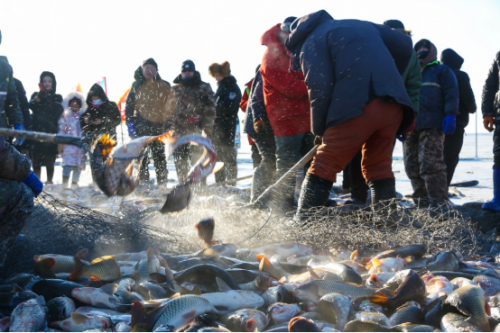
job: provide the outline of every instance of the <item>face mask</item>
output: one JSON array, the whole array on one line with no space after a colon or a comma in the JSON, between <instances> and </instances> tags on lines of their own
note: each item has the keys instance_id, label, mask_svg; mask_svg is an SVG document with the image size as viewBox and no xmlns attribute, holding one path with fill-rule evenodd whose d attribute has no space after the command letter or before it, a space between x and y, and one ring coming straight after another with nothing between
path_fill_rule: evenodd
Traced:
<instances>
[{"instance_id":1,"label":"face mask","mask_svg":"<svg viewBox=\"0 0 500 333\"><path fill-rule=\"evenodd\" d=\"M100 100L94 100L92 103L93 105L97 107L103 104L103 101L99 99Z\"/></svg>"},{"instance_id":2,"label":"face mask","mask_svg":"<svg viewBox=\"0 0 500 333\"><path fill-rule=\"evenodd\" d=\"M425 50L427 51L419 51L417 54L419 59L425 59L428 55L430 52L430 50Z\"/></svg>"}]
</instances>

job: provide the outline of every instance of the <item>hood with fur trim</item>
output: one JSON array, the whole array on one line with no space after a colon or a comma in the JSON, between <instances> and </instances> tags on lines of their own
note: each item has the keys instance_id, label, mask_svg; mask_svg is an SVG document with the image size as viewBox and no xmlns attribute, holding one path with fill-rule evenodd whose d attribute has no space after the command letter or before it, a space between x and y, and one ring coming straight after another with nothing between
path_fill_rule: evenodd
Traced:
<instances>
[{"instance_id":1,"label":"hood with fur trim","mask_svg":"<svg viewBox=\"0 0 500 333\"><path fill-rule=\"evenodd\" d=\"M68 94L64 99L62 103L62 105L65 111L65 113L71 112L73 112L69 110L69 105L70 101L76 98L80 100L82 106L79 112L80 115L84 113L87 107L85 98L83 94L79 92L73 91Z\"/></svg>"},{"instance_id":2,"label":"hood with fur trim","mask_svg":"<svg viewBox=\"0 0 500 333\"><path fill-rule=\"evenodd\" d=\"M220 75L224 77L226 77L231 73L230 66L229 62L225 61L221 64L216 63L212 63L209 67L209 73L212 77L216 78L214 77L219 74Z\"/></svg>"}]
</instances>

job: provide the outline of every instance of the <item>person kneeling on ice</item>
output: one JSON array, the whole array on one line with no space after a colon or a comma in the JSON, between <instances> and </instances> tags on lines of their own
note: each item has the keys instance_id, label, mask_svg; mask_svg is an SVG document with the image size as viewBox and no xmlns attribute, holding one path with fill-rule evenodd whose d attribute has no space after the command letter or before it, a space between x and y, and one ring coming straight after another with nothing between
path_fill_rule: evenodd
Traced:
<instances>
[{"instance_id":1,"label":"person kneeling on ice","mask_svg":"<svg viewBox=\"0 0 500 333\"><path fill-rule=\"evenodd\" d=\"M482 205L482 208L487 210L500 211L500 52L498 52L493 63L483 88L482 101L482 110L484 122L484 127L490 132L494 131L494 146L493 150L494 156L494 163L493 168L494 172L493 176L494 196L493 200Z\"/></svg>"},{"instance_id":2,"label":"person kneeling on ice","mask_svg":"<svg viewBox=\"0 0 500 333\"><path fill-rule=\"evenodd\" d=\"M291 24L291 32L285 43L288 49L294 55L293 68L303 71L311 103L311 118L312 130L315 135L322 137L322 141L302 186L297 213L296 220L302 219L304 212L311 208L325 205L329 197L331 189L337 173L341 172L361 147L363 155L362 162L364 176L368 183L372 193L372 204L396 198L394 175L391 168L393 146L396 135L409 127L415 117L412 105L401 77L409 63L413 52L411 38L386 26L358 20L334 20L326 11L322 10L298 19Z\"/></svg>"},{"instance_id":3,"label":"person kneeling on ice","mask_svg":"<svg viewBox=\"0 0 500 333\"><path fill-rule=\"evenodd\" d=\"M31 169L31 162L26 156L21 154L0 135L0 268L3 266L9 249L13 244L23 227L26 219L34 208L33 198L39 195L43 188L43 185Z\"/></svg>"},{"instance_id":4,"label":"person kneeling on ice","mask_svg":"<svg viewBox=\"0 0 500 333\"><path fill-rule=\"evenodd\" d=\"M81 115L85 112L86 108L85 100L83 94L76 92L71 92L64 100L62 104L65 110L58 122L59 128L59 134L73 136L82 137L82 131L79 119ZM86 155L83 149L72 145L59 145L58 149L63 158L63 184L68 185L70 175L73 171L72 186L78 186L78 182L80 177L81 171L85 169Z\"/></svg>"}]
</instances>

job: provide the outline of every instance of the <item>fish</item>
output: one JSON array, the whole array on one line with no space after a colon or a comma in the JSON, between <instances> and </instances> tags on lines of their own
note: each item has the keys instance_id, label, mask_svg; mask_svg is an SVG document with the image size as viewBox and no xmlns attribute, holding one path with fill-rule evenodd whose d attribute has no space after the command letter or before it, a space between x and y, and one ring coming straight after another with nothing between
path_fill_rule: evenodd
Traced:
<instances>
[{"instance_id":1,"label":"fish","mask_svg":"<svg viewBox=\"0 0 500 333\"><path fill-rule=\"evenodd\" d=\"M281 285L277 285L279 286L274 286L267 289L262 295L262 297L265 301L265 305L268 306L275 303L279 302L292 303L294 298L291 292L283 286Z\"/></svg>"},{"instance_id":2,"label":"fish","mask_svg":"<svg viewBox=\"0 0 500 333\"><path fill-rule=\"evenodd\" d=\"M47 302L47 307L48 321L56 321L66 319L70 317L72 312L76 310L75 303L71 299L65 296L61 296L53 299Z\"/></svg>"},{"instance_id":3,"label":"fish","mask_svg":"<svg viewBox=\"0 0 500 333\"><path fill-rule=\"evenodd\" d=\"M344 328L348 321L349 317L353 311L352 303L349 297L339 294L335 293L331 293L324 296L320 299L318 306L318 312L322 314L327 318L329 322L335 324L336 329L340 331L344 331Z\"/></svg>"},{"instance_id":4,"label":"fish","mask_svg":"<svg viewBox=\"0 0 500 333\"><path fill-rule=\"evenodd\" d=\"M258 262L258 260L256 258L256 257L259 253L255 251L248 249L238 249L236 252L236 257L237 259L249 262Z\"/></svg>"},{"instance_id":5,"label":"fish","mask_svg":"<svg viewBox=\"0 0 500 333\"><path fill-rule=\"evenodd\" d=\"M314 321L307 319L303 317L295 317L290 320L288 326L288 331L291 332L322 332L322 330L316 325Z\"/></svg>"},{"instance_id":6,"label":"fish","mask_svg":"<svg viewBox=\"0 0 500 333\"><path fill-rule=\"evenodd\" d=\"M487 295L495 295L499 293L500 293L500 279L497 279L493 277L482 275L478 275L473 278L473 282L478 283L479 286L489 294Z\"/></svg>"},{"instance_id":7,"label":"fish","mask_svg":"<svg viewBox=\"0 0 500 333\"><path fill-rule=\"evenodd\" d=\"M110 294L101 289L97 288L87 287L77 288L73 289L71 293L72 297L80 301L81 302L95 307L111 309L116 309L118 305L122 304L122 303L119 297Z\"/></svg>"},{"instance_id":8,"label":"fish","mask_svg":"<svg viewBox=\"0 0 500 333\"><path fill-rule=\"evenodd\" d=\"M150 331L156 330L157 328L161 327L170 331L176 331L184 327L201 315L207 313L218 313L216 309L205 299L199 296L193 295L186 295L171 299L164 304L147 314L143 305L139 302L135 302L132 309L132 318L131 323L134 331L139 331L143 330Z\"/></svg>"},{"instance_id":9,"label":"fish","mask_svg":"<svg viewBox=\"0 0 500 333\"><path fill-rule=\"evenodd\" d=\"M208 218L202 220L195 225L195 229L196 228L198 233L198 237L203 241L203 244L205 248L209 248L212 246L213 234L214 234L215 222L213 218Z\"/></svg>"},{"instance_id":10,"label":"fish","mask_svg":"<svg viewBox=\"0 0 500 333\"><path fill-rule=\"evenodd\" d=\"M298 256L306 256L316 254L316 251L309 247L298 243L282 243L278 244L273 244L252 249L258 253L263 253L271 256L277 254L281 255L288 258L293 255Z\"/></svg>"},{"instance_id":11,"label":"fish","mask_svg":"<svg viewBox=\"0 0 500 333\"><path fill-rule=\"evenodd\" d=\"M389 280L395 276L397 272L381 272L383 273L379 273L371 274L365 281L365 285L368 287L379 287L379 288L386 284Z\"/></svg>"},{"instance_id":12,"label":"fish","mask_svg":"<svg viewBox=\"0 0 500 333\"><path fill-rule=\"evenodd\" d=\"M354 314L354 318L357 319L364 321L371 321L383 326L390 327L390 323L388 318L382 313L376 312L358 312Z\"/></svg>"},{"instance_id":13,"label":"fish","mask_svg":"<svg viewBox=\"0 0 500 333\"><path fill-rule=\"evenodd\" d=\"M414 244L404 247L399 247L384 251L377 254L372 259L380 259L400 257L403 258L407 257L412 256L416 259L420 258L425 254L427 250L425 244Z\"/></svg>"},{"instance_id":14,"label":"fish","mask_svg":"<svg viewBox=\"0 0 500 333\"><path fill-rule=\"evenodd\" d=\"M160 286L154 283L148 282L142 282L137 289L137 291L140 295L144 297L145 300L150 300L167 298L169 296L168 295L167 291Z\"/></svg>"},{"instance_id":15,"label":"fish","mask_svg":"<svg viewBox=\"0 0 500 333\"><path fill-rule=\"evenodd\" d=\"M404 269L406 265L407 264L405 260L401 258L387 258L385 259L372 259L370 262L372 266L371 267L369 271L369 274L373 274L383 272L398 272Z\"/></svg>"},{"instance_id":16,"label":"fish","mask_svg":"<svg viewBox=\"0 0 500 333\"><path fill-rule=\"evenodd\" d=\"M46 300L50 300L58 297L65 296L71 298L74 302L76 299L72 295L72 291L77 288L85 287L83 285L70 281L55 279L45 279L35 282L32 287L32 291L38 295L43 296Z\"/></svg>"},{"instance_id":17,"label":"fish","mask_svg":"<svg viewBox=\"0 0 500 333\"><path fill-rule=\"evenodd\" d=\"M217 244L212 244L211 249L216 256L220 257L224 256L231 257L235 257L236 255L236 251L240 248L236 245L231 243L221 243Z\"/></svg>"},{"instance_id":18,"label":"fish","mask_svg":"<svg viewBox=\"0 0 500 333\"><path fill-rule=\"evenodd\" d=\"M151 273L159 273L160 269L160 261L150 248L147 251L147 258L139 261L134 268L134 273L138 273L138 277L137 281L139 284L143 282L147 282Z\"/></svg>"},{"instance_id":19,"label":"fish","mask_svg":"<svg viewBox=\"0 0 500 333\"><path fill-rule=\"evenodd\" d=\"M458 331L467 332L484 332L484 330L474 323L467 320L467 317L459 314L453 313L448 313L443 316L440 327L443 332L460 332Z\"/></svg>"},{"instance_id":20,"label":"fish","mask_svg":"<svg viewBox=\"0 0 500 333\"><path fill-rule=\"evenodd\" d=\"M132 327L129 323L123 322L119 322L113 327L113 331L116 332L130 332L132 331Z\"/></svg>"},{"instance_id":21,"label":"fish","mask_svg":"<svg viewBox=\"0 0 500 333\"><path fill-rule=\"evenodd\" d=\"M70 273L74 271L76 267L73 256L60 255L56 254L46 254L42 255L35 255L34 258L35 263L34 268L35 272L39 275L43 277L48 277L55 278L54 274L61 273ZM88 253L88 249L84 248L75 255L78 259L83 260Z\"/></svg>"},{"instance_id":22,"label":"fish","mask_svg":"<svg viewBox=\"0 0 500 333\"><path fill-rule=\"evenodd\" d=\"M178 212L186 208L189 204L192 198L191 187L196 184L201 182L212 173L215 173L223 167L222 163L216 167L217 159L217 154L210 139L204 136L197 134L190 134L177 139L171 138L167 138L163 139L169 143L168 152L168 156L172 154L175 149L186 144L198 145L204 147L204 152L202 156L193 166L188 173L184 182L175 186L167 196L166 202L159 212L164 213L169 213Z\"/></svg>"},{"instance_id":23,"label":"fish","mask_svg":"<svg viewBox=\"0 0 500 333\"><path fill-rule=\"evenodd\" d=\"M64 320L50 322L49 326L60 329L66 332L80 332L91 329L101 329L106 331L112 327L111 321L108 317L96 315L97 316L87 316L77 312L73 312L70 317Z\"/></svg>"},{"instance_id":24,"label":"fish","mask_svg":"<svg viewBox=\"0 0 500 333\"><path fill-rule=\"evenodd\" d=\"M318 269L327 271L337 275L341 277L344 282L349 282L357 284L362 284L363 282L362 278L356 270L343 264L331 262L326 264L318 264L314 261L310 261L308 265L312 267L314 270Z\"/></svg>"},{"instance_id":25,"label":"fish","mask_svg":"<svg viewBox=\"0 0 500 333\"><path fill-rule=\"evenodd\" d=\"M41 296L29 300L18 305L12 312L10 316L10 325L9 330L12 332L33 332L42 331L44 326L46 323L46 306L44 298Z\"/></svg>"},{"instance_id":26,"label":"fish","mask_svg":"<svg viewBox=\"0 0 500 333\"><path fill-rule=\"evenodd\" d=\"M264 313L258 310L250 309L243 309L227 314L222 317L222 321L230 331L243 332L249 332L262 331L269 324L269 320L268 316Z\"/></svg>"},{"instance_id":27,"label":"fish","mask_svg":"<svg viewBox=\"0 0 500 333\"><path fill-rule=\"evenodd\" d=\"M427 298L426 300L427 304L439 297L444 295L448 295L453 292L454 288L453 284L446 278L441 276L436 276L429 280L426 284Z\"/></svg>"},{"instance_id":28,"label":"fish","mask_svg":"<svg viewBox=\"0 0 500 333\"><path fill-rule=\"evenodd\" d=\"M357 319L356 319L347 323L344 329L345 332L396 332L398 331L390 327L381 325L378 323L371 321L364 321Z\"/></svg>"},{"instance_id":29,"label":"fish","mask_svg":"<svg viewBox=\"0 0 500 333\"><path fill-rule=\"evenodd\" d=\"M123 278L119 280L114 282L114 286L112 294L114 294L120 298L121 302L127 304L131 304L138 300L132 293L136 286L136 282L134 279L130 278Z\"/></svg>"},{"instance_id":30,"label":"fish","mask_svg":"<svg viewBox=\"0 0 500 333\"><path fill-rule=\"evenodd\" d=\"M279 267L273 266L267 257L263 254L260 254L256 256L259 261L259 263L263 261L264 262L263 271L264 271L269 274L274 278L279 280L283 277L287 277L291 275L292 274L290 274Z\"/></svg>"},{"instance_id":31,"label":"fish","mask_svg":"<svg viewBox=\"0 0 500 333\"><path fill-rule=\"evenodd\" d=\"M120 267L114 256L107 256L99 258L92 261L90 265L86 265L81 262L77 257L74 257L74 262L77 268L70 274L70 280L74 280L81 276L90 276L94 280L112 281L118 279L121 275L120 271Z\"/></svg>"},{"instance_id":32,"label":"fish","mask_svg":"<svg viewBox=\"0 0 500 333\"><path fill-rule=\"evenodd\" d=\"M491 312L484 290L478 287L472 286L465 286L453 291L446 299L445 303L451 305L460 311L463 315L471 317L465 319L462 324L458 324L454 317L453 324L456 328L465 327L469 327L470 324L476 325L482 331L491 331L487 315L491 315ZM446 315L441 322L445 321Z\"/></svg>"},{"instance_id":33,"label":"fish","mask_svg":"<svg viewBox=\"0 0 500 333\"><path fill-rule=\"evenodd\" d=\"M393 310L410 301L415 301L421 305L425 305L426 299L426 289L425 284L421 277L412 270L408 269L397 273L392 279L387 282L386 286L395 292L395 296L388 299L387 304L388 307Z\"/></svg>"},{"instance_id":34,"label":"fish","mask_svg":"<svg viewBox=\"0 0 500 333\"><path fill-rule=\"evenodd\" d=\"M180 284L184 282L199 281L196 283L203 283L203 281L208 281L211 283L216 284L215 278L217 277L224 281L231 289L235 290L239 290L240 288L235 282L231 276L224 270L217 266L210 264L200 264L202 265L197 265L180 272L175 277L175 281Z\"/></svg>"},{"instance_id":35,"label":"fish","mask_svg":"<svg viewBox=\"0 0 500 333\"><path fill-rule=\"evenodd\" d=\"M457 289L461 287L469 285L472 286L478 286L478 284L477 283L466 278L460 277L458 278L456 278L450 281L454 288L455 289Z\"/></svg>"},{"instance_id":36,"label":"fish","mask_svg":"<svg viewBox=\"0 0 500 333\"><path fill-rule=\"evenodd\" d=\"M365 298L369 299L377 303L386 303L388 300L387 296L380 292L372 289L367 289L349 284L337 282L315 280L302 285L295 289L294 294L299 300L317 302L322 297L330 293L336 293L348 296L354 299Z\"/></svg>"},{"instance_id":37,"label":"fish","mask_svg":"<svg viewBox=\"0 0 500 333\"><path fill-rule=\"evenodd\" d=\"M298 314L302 311L300 307L296 304L290 304L279 302L268 307L267 312L271 320L271 322L275 325L285 322L287 322Z\"/></svg>"},{"instance_id":38,"label":"fish","mask_svg":"<svg viewBox=\"0 0 500 333\"><path fill-rule=\"evenodd\" d=\"M433 272L434 271L457 271L459 267L460 261L456 253L452 251L445 251L439 253L436 257L435 261L431 263L426 266L426 270Z\"/></svg>"},{"instance_id":39,"label":"fish","mask_svg":"<svg viewBox=\"0 0 500 333\"><path fill-rule=\"evenodd\" d=\"M225 289L220 292L210 293L206 293L199 295L208 301L215 309L221 313L225 313L232 312L238 310L242 308L259 308L264 306L265 302L264 298L253 292L244 290L239 290Z\"/></svg>"},{"instance_id":40,"label":"fish","mask_svg":"<svg viewBox=\"0 0 500 333\"><path fill-rule=\"evenodd\" d=\"M356 304L356 306L358 311L373 312L377 312L384 313L385 311L383 307L380 304L374 303L367 299L366 299Z\"/></svg>"},{"instance_id":41,"label":"fish","mask_svg":"<svg viewBox=\"0 0 500 333\"><path fill-rule=\"evenodd\" d=\"M390 316L389 321L389 326L395 326L409 322L420 322L423 318L423 314L420 305L416 302L410 301L397 308L395 312Z\"/></svg>"}]
</instances>

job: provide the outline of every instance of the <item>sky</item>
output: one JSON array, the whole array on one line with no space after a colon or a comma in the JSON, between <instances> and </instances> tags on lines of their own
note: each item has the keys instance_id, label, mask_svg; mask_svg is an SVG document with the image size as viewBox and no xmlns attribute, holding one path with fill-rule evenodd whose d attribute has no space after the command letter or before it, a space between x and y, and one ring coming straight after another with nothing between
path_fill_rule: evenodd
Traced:
<instances>
[{"instance_id":1,"label":"sky","mask_svg":"<svg viewBox=\"0 0 500 333\"><path fill-rule=\"evenodd\" d=\"M0 54L7 56L17 78L22 81L29 96L38 89L39 76L42 71L52 71L56 75L58 93L65 96L80 82L85 94L93 84L106 76L110 100L116 101L133 82L133 73L150 56L157 60L160 76L171 83L180 72L181 63L187 59L193 60L204 81L209 82L216 91L216 81L207 74L210 63L228 61L241 89L253 77L256 66L260 63L265 49L259 42L264 32L289 16L301 16L323 9L329 12L334 19L358 19L381 23L388 19L400 19L412 31L414 43L423 38L429 39L436 45L439 55L445 48L452 48L465 59L462 70L469 74L480 112L482 87L495 55L500 49L500 19L500 0L328 0L305 0L230 1L222 0L182 1L166 0L162 1L62 0L0 0L0 27L3 37ZM475 134L475 115L465 132ZM485 133L479 114L478 132Z\"/></svg>"}]
</instances>

